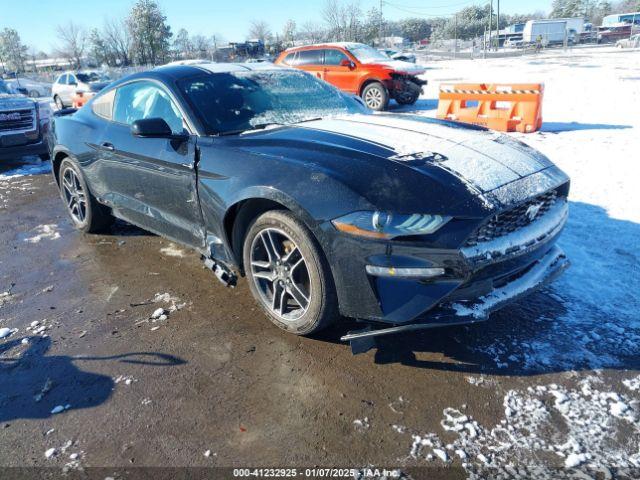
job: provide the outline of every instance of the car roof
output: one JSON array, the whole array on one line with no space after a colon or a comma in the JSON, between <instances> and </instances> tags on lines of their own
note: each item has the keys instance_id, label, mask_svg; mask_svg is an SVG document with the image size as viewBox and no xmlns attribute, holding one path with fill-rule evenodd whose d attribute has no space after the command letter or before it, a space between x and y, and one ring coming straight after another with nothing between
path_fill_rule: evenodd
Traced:
<instances>
[{"instance_id":1,"label":"car roof","mask_svg":"<svg viewBox=\"0 0 640 480\"><path fill-rule=\"evenodd\" d=\"M328 42L324 43L311 44L302 46L292 47L285 50L286 51L295 51L302 50L308 48L317 48L338 47L343 48L348 50L348 49L364 45L364 44L357 42Z\"/></svg>"},{"instance_id":2,"label":"car roof","mask_svg":"<svg viewBox=\"0 0 640 480\"><path fill-rule=\"evenodd\" d=\"M149 79L164 81L176 81L208 73L210 74L240 72L265 71L300 71L295 69L270 63L254 63L250 64L240 63L214 63L210 62L187 65L183 65L169 64L157 67L153 69L125 76L117 80L110 84L109 90L129 81Z\"/></svg>"},{"instance_id":3,"label":"car roof","mask_svg":"<svg viewBox=\"0 0 640 480\"><path fill-rule=\"evenodd\" d=\"M196 70L205 71L211 73L225 73L249 71L281 70L286 67L264 62L254 63L217 63L210 62L206 63L199 63L188 65L167 65L154 68L152 72L165 73L173 75L183 73L190 73Z\"/></svg>"}]
</instances>

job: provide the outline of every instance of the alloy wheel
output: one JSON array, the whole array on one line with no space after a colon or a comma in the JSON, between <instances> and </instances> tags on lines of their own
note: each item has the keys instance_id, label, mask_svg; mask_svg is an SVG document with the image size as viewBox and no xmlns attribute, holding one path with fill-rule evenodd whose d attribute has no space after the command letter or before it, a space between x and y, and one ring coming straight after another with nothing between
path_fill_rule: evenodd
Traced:
<instances>
[{"instance_id":1,"label":"alloy wheel","mask_svg":"<svg viewBox=\"0 0 640 480\"><path fill-rule=\"evenodd\" d=\"M72 168L67 168L64 172L62 180L63 191L67 206L69 212L75 222L80 224L85 221L87 210L86 196L76 172Z\"/></svg>"},{"instance_id":2,"label":"alloy wheel","mask_svg":"<svg viewBox=\"0 0 640 480\"><path fill-rule=\"evenodd\" d=\"M382 92L377 88L369 88L366 93L364 100L368 107L372 109L378 109L382 104L383 99L382 96Z\"/></svg>"},{"instance_id":3,"label":"alloy wheel","mask_svg":"<svg viewBox=\"0 0 640 480\"><path fill-rule=\"evenodd\" d=\"M289 235L277 228L265 228L257 233L252 241L250 257L252 276L263 304L277 317L285 322L295 321L304 315L309 308L311 297L311 283L307 263L299 248Z\"/></svg>"}]
</instances>

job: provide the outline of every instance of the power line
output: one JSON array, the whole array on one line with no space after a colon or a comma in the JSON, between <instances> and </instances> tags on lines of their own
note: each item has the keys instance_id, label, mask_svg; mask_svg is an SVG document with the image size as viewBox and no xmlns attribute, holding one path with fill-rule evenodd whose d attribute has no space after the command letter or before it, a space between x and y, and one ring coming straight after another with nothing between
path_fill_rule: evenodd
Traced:
<instances>
[{"instance_id":1,"label":"power line","mask_svg":"<svg viewBox=\"0 0 640 480\"><path fill-rule=\"evenodd\" d=\"M456 14L454 13L429 14L428 14L411 10L393 5L393 4L386 3L386 5L391 7L395 9L396 10L413 15L423 17L437 17L452 16Z\"/></svg>"},{"instance_id":2,"label":"power line","mask_svg":"<svg viewBox=\"0 0 640 480\"><path fill-rule=\"evenodd\" d=\"M437 5L426 7L413 5L399 4L385 1L384 4L392 6L397 7L416 10L435 10L444 8L449 9L455 7L481 3L477 0L467 0L459 3L451 4L451 3L444 5Z\"/></svg>"},{"instance_id":3,"label":"power line","mask_svg":"<svg viewBox=\"0 0 640 480\"><path fill-rule=\"evenodd\" d=\"M407 13L418 16L425 17L433 17L454 16L458 12L442 13L426 13L422 11L418 11L414 10L410 7L402 6L398 4L388 2L384 2L384 4L402 12ZM472 1L448 6L449 8L457 6L466 5L476 4L476 1Z\"/></svg>"}]
</instances>

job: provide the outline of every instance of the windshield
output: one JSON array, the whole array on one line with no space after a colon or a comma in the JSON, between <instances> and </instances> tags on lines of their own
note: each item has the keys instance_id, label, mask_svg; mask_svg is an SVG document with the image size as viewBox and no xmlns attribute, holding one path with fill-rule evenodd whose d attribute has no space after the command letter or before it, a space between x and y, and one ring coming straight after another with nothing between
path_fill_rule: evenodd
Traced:
<instances>
[{"instance_id":1,"label":"windshield","mask_svg":"<svg viewBox=\"0 0 640 480\"><path fill-rule=\"evenodd\" d=\"M9 94L11 93L7 84L1 79L0 80L0 94Z\"/></svg>"},{"instance_id":2,"label":"windshield","mask_svg":"<svg viewBox=\"0 0 640 480\"><path fill-rule=\"evenodd\" d=\"M348 46L349 52L353 55L362 63L373 63L377 61L388 61L389 57L374 48L364 44L354 44Z\"/></svg>"},{"instance_id":3,"label":"windshield","mask_svg":"<svg viewBox=\"0 0 640 480\"><path fill-rule=\"evenodd\" d=\"M78 73L76 76L79 81L84 83L88 83L104 81L108 81L108 76L94 72L88 73Z\"/></svg>"},{"instance_id":4,"label":"windshield","mask_svg":"<svg viewBox=\"0 0 640 480\"><path fill-rule=\"evenodd\" d=\"M366 109L356 101L345 96L333 87L302 71L286 70L270 70L266 71L231 72L210 74L179 81L178 85L192 107L199 115L206 127L208 134L232 133L264 127L270 124L292 124L323 117L349 113L366 113Z\"/></svg>"}]
</instances>

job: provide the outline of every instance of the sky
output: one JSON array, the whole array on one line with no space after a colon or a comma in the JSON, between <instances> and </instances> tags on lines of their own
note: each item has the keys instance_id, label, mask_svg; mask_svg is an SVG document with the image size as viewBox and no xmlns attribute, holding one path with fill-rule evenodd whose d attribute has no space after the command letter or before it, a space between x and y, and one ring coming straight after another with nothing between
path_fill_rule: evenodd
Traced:
<instances>
[{"instance_id":1,"label":"sky","mask_svg":"<svg viewBox=\"0 0 640 480\"><path fill-rule=\"evenodd\" d=\"M292 18L299 26L308 21L320 22L324 0L241 0L237 1L205 0L158 0L174 33L184 27L190 34L221 35L227 41L243 41L246 37L251 20L266 20L273 32L281 32L287 19ZM24 44L49 53L56 45L55 27L72 20L88 29L102 26L105 18L125 17L135 0L0 0L0 29L11 27L17 29ZM468 5L479 5L487 2L480 0L383 0L383 15L390 21L412 16L423 17L451 14ZM526 13L540 10L549 12L552 0L500 0L502 13ZM379 8L380 0L360 0L360 6L364 12L375 6Z\"/></svg>"}]
</instances>

